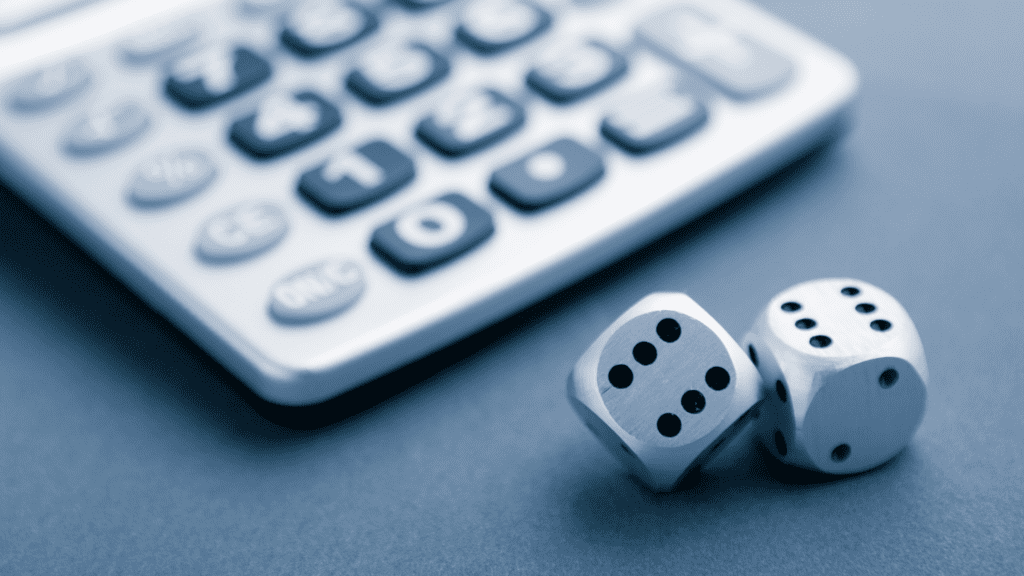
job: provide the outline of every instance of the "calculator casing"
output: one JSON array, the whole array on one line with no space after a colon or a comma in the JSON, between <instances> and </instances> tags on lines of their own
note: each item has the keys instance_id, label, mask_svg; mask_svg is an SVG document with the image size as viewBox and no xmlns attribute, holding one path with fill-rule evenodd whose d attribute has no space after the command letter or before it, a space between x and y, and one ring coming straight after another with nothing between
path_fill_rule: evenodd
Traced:
<instances>
[{"instance_id":1,"label":"calculator casing","mask_svg":"<svg viewBox=\"0 0 1024 576\"><path fill-rule=\"evenodd\" d=\"M768 95L741 100L726 96L696 73L671 66L635 39L635 22L679 1L625 2L569 9L567 2L554 2L555 24L545 35L501 55L482 57L463 49L451 49L452 74L446 81L413 98L388 107L369 106L346 92L340 77L359 55L359 44L329 59L309 63L288 55L274 40L252 33L252 42L270 53L276 70L272 84L203 113L186 112L169 103L161 90L162 66L128 66L118 57L118 41L148 27L176 21L237 22L228 35L246 35L236 3L206 6L198 2L97 3L60 20L0 37L0 86L40 65L67 57L81 57L95 70L88 93L49 112L27 115L0 108L0 175L7 184L263 398L278 404L303 405L324 401L467 336L592 273L701 214L809 151L845 125L859 84L855 66L842 55L785 22L742 0L691 0L686 2L790 59L794 71L785 85ZM444 265L419 275L392 269L368 248L373 231L407 208L451 191L465 194L494 217L495 234L477 248ZM338 147L352 146L373 137L384 137L414 158L417 170L414 183L387 198L341 217L318 212L295 192L297 175ZM226 126L276 86L314 86L338 102L345 119L337 134L276 161L257 161L238 153L226 139ZM513 137L470 157L453 159L436 154L416 139L412 127L447 95L481 84L496 85L526 103L527 125ZM671 147L646 155L630 155L602 138L597 128L607 110L650 82L684 82L705 96L710 119L700 130ZM491 172L565 135L600 153L606 173L595 185L548 208L524 213L487 190ZM631 68L625 79L572 106L553 104L530 92L522 81L538 53L559 34L593 34L629 52ZM277 322L267 313L269 289L275 282L305 266L332 257L345 257L363 268L366 291L352 308L321 322L291 326ZM248 199L279 202L289 217L289 233L279 245L252 260L215 266L196 259L194 244L199 225L216 212ZM144 210L126 201L124 189L136 165L170 144L197 146L208 151L218 166L218 180L210 190L165 209ZM68 158L59 143L71 124L87 107L128 95L151 108L153 126L140 140L123 149L92 159ZM462 3L416 12L389 6L400 33L420 34L427 41L447 45ZM429 25L415 26L418 18L430 19Z\"/></svg>"}]
</instances>

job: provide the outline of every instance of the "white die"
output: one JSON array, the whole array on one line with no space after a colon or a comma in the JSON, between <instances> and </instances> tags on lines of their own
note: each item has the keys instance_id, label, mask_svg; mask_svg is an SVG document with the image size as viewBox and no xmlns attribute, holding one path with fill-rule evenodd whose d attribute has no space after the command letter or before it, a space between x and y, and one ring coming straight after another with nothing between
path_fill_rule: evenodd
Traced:
<instances>
[{"instance_id":1,"label":"white die","mask_svg":"<svg viewBox=\"0 0 1024 576\"><path fill-rule=\"evenodd\" d=\"M702 465L715 451L734 435L757 413L752 409L761 399L761 380L757 370L739 346L717 322L688 296L678 293L654 293L639 301L605 330L580 358L569 378L569 400L588 427L629 470L655 491L669 491L685 476Z\"/></svg>"},{"instance_id":2,"label":"white die","mask_svg":"<svg viewBox=\"0 0 1024 576\"><path fill-rule=\"evenodd\" d=\"M762 374L767 399L761 411L758 428L760 438L772 454L788 464L833 474L848 474L868 470L889 460L905 447L923 419L928 375L924 351L918 332L906 311L895 298L869 283L848 278L819 279L796 285L774 296L743 340L743 345Z\"/></svg>"}]
</instances>

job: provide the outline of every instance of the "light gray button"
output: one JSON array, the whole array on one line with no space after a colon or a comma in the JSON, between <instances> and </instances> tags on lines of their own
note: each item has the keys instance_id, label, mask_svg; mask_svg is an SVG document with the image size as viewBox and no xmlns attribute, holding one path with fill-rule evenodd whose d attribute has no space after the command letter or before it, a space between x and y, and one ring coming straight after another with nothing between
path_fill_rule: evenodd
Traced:
<instances>
[{"instance_id":1,"label":"light gray button","mask_svg":"<svg viewBox=\"0 0 1024 576\"><path fill-rule=\"evenodd\" d=\"M73 126L66 139L66 149L70 154L85 156L106 152L124 145L141 135L149 125L149 116L140 106L130 102L123 102L90 113Z\"/></svg>"},{"instance_id":2,"label":"light gray button","mask_svg":"<svg viewBox=\"0 0 1024 576\"><path fill-rule=\"evenodd\" d=\"M129 195L132 201L140 205L153 206L168 204L191 196L203 190L212 182L216 175L216 169L206 154L199 150L183 149L159 155L144 162L137 168L134 177L129 185Z\"/></svg>"},{"instance_id":3,"label":"light gray button","mask_svg":"<svg viewBox=\"0 0 1024 576\"><path fill-rule=\"evenodd\" d=\"M340 312L353 304L362 293L364 286L363 276L358 266L349 261L332 258L301 270L278 282L271 290L269 311L276 320L283 323L305 323L324 319Z\"/></svg>"},{"instance_id":4,"label":"light gray button","mask_svg":"<svg viewBox=\"0 0 1024 576\"><path fill-rule=\"evenodd\" d=\"M80 93L89 84L91 76L85 65L80 60L67 60L36 71L14 82L9 92L9 104L11 108L25 112L37 111L53 107Z\"/></svg>"},{"instance_id":5,"label":"light gray button","mask_svg":"<svg viewBox=\"0 0 1024 576\"><path fill-rule=\"evenodd\" d=\"M792 71L792 64L786 59L753 40L735 33L696 10L680 6L657 13L644 21L639 30L639 34L660 53L674 61L694 69L708 78L729 94L739 99L761 95L780 87L789 77Z\"/></svg>"},{"instance_id":6,"label":"light gray button","mask_svg":"<svg viewBox=\"0 0 1024 576\"><path fill-rule=\"evenodd\" d=\"M219 213L205 222L200 231L196 244L197 253L204 259L214 262L224 262L235 261L254 256L272 247L284 237L288 229L288 223L283 211L273 204L262 202L241 204Z\"/></svg>"},{"instance_id":7,"label":"light gray button","mask_svg":"<svg viewBox=\"0 0 1024 576\"><path fill-rule=\"evenodd\" d=\"M127 39L121 43L120 48L124 60L131 64L139 65L146 64L159 60L174 54L197 40L202 34L202 28L195 22L176 22L139 33Z\"/></svg>"}]
</instances>

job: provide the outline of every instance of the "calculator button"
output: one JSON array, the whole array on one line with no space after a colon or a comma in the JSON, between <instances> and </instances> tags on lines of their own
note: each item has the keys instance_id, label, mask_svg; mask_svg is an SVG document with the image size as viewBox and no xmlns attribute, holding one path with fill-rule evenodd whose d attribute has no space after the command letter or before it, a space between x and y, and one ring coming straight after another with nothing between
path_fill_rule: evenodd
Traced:
<instances>
[{"instance_id":1,"label":"calculator button","mask_svg":"<svg viewBox=\"0 0 1024 576\"><path fill-rule=\"evenodd\" d=\"M639 154L650 152L673 143L700 127L708 117L705 106L693 95L682 93L654 91L643 95L638 95L630 101L622 104L602 121L601 131L604 136L628 152Z\"/></svg>"},{"instance_id":2,"label":"calculator button","mask_svg":"<svg viewBox=\"0 0 1024 576\"><path fill-rule=\"evenodd\" d=\"M401 271L411 273L419 272L443 263L470 250L488 238L494 231L493 220L487 212L460 194L452 193L407 211L395 220L377 229L373 234L371 246L381 257Z\"/></svg>"},{"instance_id":3,"label":"calculator button","mask_svg":"<svg viewBox=\"0 0 1024 576\"><path fill-rule=\"evenodd\" d=\"M121 43L120 48L124 60L130 64L137 65L149 64L164 58L186 47L198 40L202 33L202 29L198 24L177 22L137 34Z\"/></svg>"},{"instance_id":4,"label":"calculator button","mask_svg":"<svg viewBox=\"0 0 1024 576\"><path fill-rule=\"evenodd\" d=\"M398 0L404 5L409 8L416 9L423 9L438 6L448 2L451 0Z\"/></svg>"},{"instance_id":5,"label":"calculator button","mask_svg":"<svg viewBox=\"0 0 1024 576\"><path fill-rule=\"evenodd\" d=\"M561 139L495 172L491 180L491 188L507 201L519 208L529 210L547 206L579 192L596 182L604 173L603 162L598 155L570 139Z\"/></svg>"},{"instance_id":6,"label":"calculator button","mask_svg":"<svg viewBox=\"0 0 1024 576\"><path fill-rule=\"evenodd\" d=\"M622 77L627 69L627 63L625 58L602 44L595 42L590 42L574 45L567 45L549 54L539 65L529 72L526 81L529 86L550 100L560 103L568 103L590 95L607 86Z\"/></svg>"},{"instance_id":7,"label":"calculator button","mask_svg":"<svg viewBox=\"0 0 1024 576\"><path fill-rule=\"evenodd\" d=\"M89 84L91 76L84 63L78 60L68 60L38 70L13 83L9 97L9 104L12 109L27 112L42 110L55 106L78 94Z\"/></svg>"},{"instance_id":8,"label":"calculator button","mask_svg":"<svg viewBox=\"0 0 1024 576\"><path fill-rule=\"evenodd\" d=\"M206 107L225 100L251 89L267 80L271 74L271 68L268 61L247 48L224 45L218 45L179 60L173 65L166 83L166 93L184 107L196 109Z\"/></svg>"},{"instance_id":9,"label":"calculator button","mask_svg":"<svg viewBox=\"0 0 1024 576\"><path fill-rule=\"evenodd\" d=\"M216 169L209 157L202 151L190 149L183 149L157 156L146 161L137 168L129 187L129 197L135 203L147 206L163 205L187 198L203 190L212 182L216 175Z\"/></svg>"},{"instance_id":10,"label":"calculator button","mask_svg":"<svg viewBox=\"0 0 1024 576\"><path fill-rule=\"evenodd\" d=\"M299 55L307 57L319 56L352 44L373 32L378 26L377 20L367 9L355 4L343 3L338 0L312 0L301 4L287 15L281 37L282 43Z\"/></svg>"},{"instance_id":11,"label":"calculator button","mask_svg":"<svg viewBox=\"0 0 1024 576\"><path fill-rule=\"evenodd\" d=\"M686 7L676 7L654 15L641 25L640 35L664 55L703 74L725 91L736 98L746 98L765 94L781 86L791 75L792 65L788 60L750 39L735 33L715 22L705 15Z\"/></svg>"},{"instance_id":12,"label":"calculator button","mask_svg":"<svg viewBox=\"0 0 1024 576\"><path fill-rule=\"evenodd\" d=\"M447 101L433 115L426 118L418 124L416 131L418 137L441 153L450 156L460 156L479 150L504 138L520 128L525 120L525 113L522 107L495 90L475 90L466 97Z\"/></svg>"},{"instance_id":13,"label":"calculator button","mask_svg":"<svg viewBox=\"0 0 1024 576\"><path fill-rule=\"evenodd\" d=\"M298 188L300 192L322 210L332 213L343 212L375 201L393 192L412 180L415 172L412 160L385 142L373 141L355 150L336 155L323 164L306 172L301 176Z\"/></svg>"},{"instance_id":14,"label":"calculator button","mask_svg":"<svg viewBox=\"0 0 1024 576\"><path fill-rule=\"evenodd\" d=\"M341 122L341 115L336 107L315 93L306 91L293 94L274 94L263 100L256 112L237 121L231 127L230 138L237 146L252 156L259 158L270 158L293 150L317 140L337 128Z\"/></svg>"},{"instance_id":15,"label":"calculator button","mask_svg":"<svg viewBox=\"0 0 1024 576\"><path fill-rule=\"evenodd\" d=\"M529 40L546 30L551 24L552 20L550 14L531 3L512 0L478 0L469 5L456 32L458 39L474 50L481 53L495 53L512 47Z\"/></svg>"},{"instance_id":16,"label":"calculator button","mask_svg":"<svg viewBox=\"0 0 1024 576\"><path fill-rule=\"evenodd\" d=\"M361 269L354 263L346 260L332 259L310 266L290 275L273 286L271 290L269 309L271 315L279 322L288 324L312 322L333 316L352 305L362 293L365 283Z\"/></svg>"},{"instance_id":17,"label":"calculator button","mask_svg":"<svg viewBox=\"0 0 1024 576\"><path fill-rule=\"evenodd\" d=\"M85 156L107 152L124 145L138 137L146 130L150 122L149 115L139 106L129 101L91 112L73 126L66 139L65 146L67 152L74 155Z\"/></svg>"},{"instance_id":18,"label":"calculator button","mask_svg":"<svg viewBox=\"0 0 1024 576\"><path fill-rule=\"evenodd\" d=\"M449 73L450 67L448 61L424 45L418 44L409 45L392 45L367 53L359 66L347 77L347 85L350 90L371 104L380 105L387 104L409 96L439 81Z\"/></svg>"},{"instance_id":19,"label":"calculator button","mask_svg":"<svg viewBox=\"0 0 1024 576\"><path fill-rule=\"evenodd\" d=\"M285 235L288 229L287 220L282 210L273 204L262 202L249 202L231 208L215 215L202 225L196 244L196 253L205 260L218 263L236 261L254 256L267 250L279 242Z\"/></svg>"}]
</instances>

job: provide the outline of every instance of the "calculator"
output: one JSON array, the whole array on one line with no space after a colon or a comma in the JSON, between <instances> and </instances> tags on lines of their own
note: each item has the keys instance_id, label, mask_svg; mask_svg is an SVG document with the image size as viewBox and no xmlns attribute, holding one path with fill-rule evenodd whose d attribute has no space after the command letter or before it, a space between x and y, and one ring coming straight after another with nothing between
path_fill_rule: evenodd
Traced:
<instances>
[{"instance_id":1,"label":"calculator","mask_svg":"<svg viewBox=\"0 0 1024 576\"><path fill-rule=\"evenodd\" d=\"M150 1L96 0L50 19L0 35L0 176L20 195L263 398L284 405L315 404L366 383L519 311L700 215L838 133L859 87L856 67L837 51L744 0L307 0Z\"/></svg>"}]
</instances>

